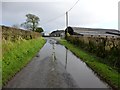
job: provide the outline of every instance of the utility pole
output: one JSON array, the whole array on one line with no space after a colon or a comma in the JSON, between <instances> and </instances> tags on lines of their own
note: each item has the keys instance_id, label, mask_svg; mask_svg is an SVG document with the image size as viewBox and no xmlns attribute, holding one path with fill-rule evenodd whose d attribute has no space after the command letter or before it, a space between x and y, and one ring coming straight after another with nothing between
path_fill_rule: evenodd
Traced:
<instances>
[{"instance_id":1,"label":"utility pole","mask_svg":"<svg viewBox=\"0 0 120 90\"><path fill-rule=\"evenodd\" d=\"M66 12L66 25L67 33L68 33L68 12ZM65 70L67 67L67 47L66 49L66 59L65 66ZM66 35L67 35L67 34L66 34Z\"/></svg>"},{"instance_id":2,"label":"utility pole","mask_svg":"<svg viewBox=\"0 0 120 90\"><path fill-rule=\"evenodd\" d=\"M68 32L68 12L66 12L66 22L67 34Z\"/></svg>"}]
</instances>

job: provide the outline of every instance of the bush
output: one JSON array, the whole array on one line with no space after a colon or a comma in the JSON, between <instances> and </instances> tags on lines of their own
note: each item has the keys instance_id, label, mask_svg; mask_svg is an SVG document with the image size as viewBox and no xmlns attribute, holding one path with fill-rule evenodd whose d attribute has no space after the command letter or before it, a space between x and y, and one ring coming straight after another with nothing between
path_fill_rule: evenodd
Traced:
<instances>
[{"instance_id":1,"label":"bush","mask_svg":"<svg viewBox=\"0 0 120 90\"><path fill-rule=\"evenodd\" d=\"M38 27L35 31L35 32L39 32L40 33L44 31L41 27Z\"/></svg>"}]
</instances>

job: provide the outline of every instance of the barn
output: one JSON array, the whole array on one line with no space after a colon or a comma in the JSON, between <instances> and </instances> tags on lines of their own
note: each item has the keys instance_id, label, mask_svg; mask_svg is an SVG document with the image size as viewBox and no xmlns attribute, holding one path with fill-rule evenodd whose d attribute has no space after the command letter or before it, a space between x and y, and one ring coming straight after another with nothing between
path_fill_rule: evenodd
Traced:
<instances>
[{"instance_id":1,"label":"barn","mask_svg":"<svg viewBox=\"0 0 120 90\"><path fill-rule=\"evenodd\" d=\"M75 35L88 36L92 36L90 35L97 36L120 36L120 31L115 29L107 29L95 28L91 28L77 27L69 27L65 29L65 35L67 32L67 30L69 34L71 35Z\"/></svg>"},{"instance_id":2,"label":"barn","mask_svg":"<svg viewBox=\"0 0 120 90\"><path fill-rule=\"evenodd\" d=\"M51 38L52 37L59 37L63 35L64 35L65 31L63 30L57 30L50 33Z\"/></svg>"}]
</instances>

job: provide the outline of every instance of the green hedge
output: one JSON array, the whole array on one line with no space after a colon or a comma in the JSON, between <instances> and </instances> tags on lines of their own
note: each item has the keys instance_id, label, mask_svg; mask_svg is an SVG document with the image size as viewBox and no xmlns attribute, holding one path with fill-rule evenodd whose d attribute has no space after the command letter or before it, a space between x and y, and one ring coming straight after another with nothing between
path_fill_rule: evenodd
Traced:
<instances>
[{"instance_id":1,"label":"green hedge","mask_svg":"<svg viewBox=\"0 0 120 90\"><path fill-rule=\"evenodd\" d=\"M6 40L16 41L20 39L20 38L28 40L30 39L34 39L40 37L41 36L40 33L35 32L21 29L14 28L12 27L2 26L2 38Z\"/></svg>"},{"instance_id":2,"label":"green hedge","mask_svg":"<svg viewBox=\"0 0 120 90\"><path fill-rule=\"evenodd\" d=\"M71 36L67 37L67 40L72 43L85 50L96 55L97 56L103 59L103 62L111 65L116 68L120 69L120 38L110 38L104 37L106 38L102 37L86 37L82 36L80 37Z\"/></svg>"},{"instance_id":3,"label":"green hedge","mask_svg":"<svg viewBox=\"0 0 120 90\"><path fill-rule=\"evenodd\" d=\"M64 40L60 40L60 43L64 45L78 57L86 63L90 68L94 70L94 72L95 72L101 77L102 77L103 80L107 82L107 83L113 87L113 89L117 90L118 89L119 90L120 88L120 73L118 72L114 69L110 67L110 66L99 61L101 59L96 57L95 56L90 54L90 53L85 51L81 49L77 46L68 42L69 41Z\"/></svg>"},{"instance_id":4,"label":"green hedge","mask_svg":"<svg viewBox=\"0 0 120 90\"><path fill-rule=\"evenodd\" d=\"M2 81L3 85L10 79L19 71L33 58L40 48L43 48L41 47L45 44L45 40L41 37L42 38L39 38L28 40L23 39L18 41L14 42L3 40L2 47L3 52L2 61Z\"/></svg>"}]
</instances>

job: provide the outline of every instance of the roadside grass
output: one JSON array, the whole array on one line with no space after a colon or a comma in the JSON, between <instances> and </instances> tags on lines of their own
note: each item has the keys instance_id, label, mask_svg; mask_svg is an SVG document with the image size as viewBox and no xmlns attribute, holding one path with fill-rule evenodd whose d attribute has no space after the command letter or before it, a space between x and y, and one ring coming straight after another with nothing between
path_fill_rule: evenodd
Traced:
<instances>
[{"instance_id":1,"label":"roadside grass","mask_svg":"<svg viewBox=\"0 0 120 90\"><path fill-rule=\"evenodd\" d=\"M45 41L41 36L40 38L28 40L22 39L24 40L19 40L15 42L8 41L4 40L2 42L2 52L3 50L2 55L2 85L4 85L18 72L31 60L45 43Z\"/></svg>"},{"instance_id":2,"label":"roadside grass","mask_svg":"<svg viewBox=\"0 0 120 90\"><path fill-rule=\"evenodd\" d=\"M0 43L0 89L2 89L2 43ZM0 38L0 42L2 42L1 36ZM0 32L0 34L1 34L1 33Z\"/></svg>"},{"instance_id":3,"label":"roadside grass","mask_svg":"<svg viewBox=\"0 0 120 90\"><path fill-rule=\"evenodd\" d=\"M120 73L119 73L115 70L109 66L101 62L99 61L101 60L97 60L101 58L98 58L90 54L91 53L86 52L78 47L74 45L63 39L59 41L60 43L61 44L62 44L66 47L71 51L82 60L93 70L98 74L96 75L99 75L103 79L110 85L114 88L116 89L120 89Z\"/></svg>"}]
</instances>

